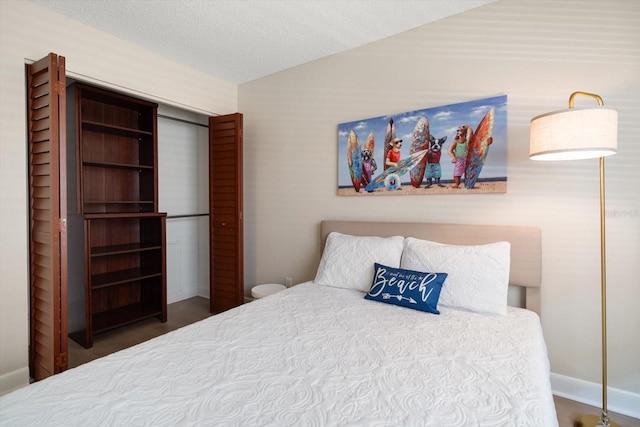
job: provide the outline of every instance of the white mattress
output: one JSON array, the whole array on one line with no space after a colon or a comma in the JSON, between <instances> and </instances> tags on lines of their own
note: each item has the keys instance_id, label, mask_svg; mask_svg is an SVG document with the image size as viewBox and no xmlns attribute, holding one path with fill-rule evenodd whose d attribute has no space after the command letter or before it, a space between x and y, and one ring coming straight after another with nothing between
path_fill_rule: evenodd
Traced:
<instances>
[{"instance_id":1,"label":"white mattress","mask_svg":"<svg viewBox=\"0 0 640 427\"><path fill-rule=\"evenodd\" d=\"M15 391L0 398L0 426L190 425L252 426L558 426L549 381L549 365L539 320L535 312L510 308L506 317L492 317L442 308L439 316L363 299L362 292L315 285L308 282L210 318Z\"/></svg>"}]
</instances>

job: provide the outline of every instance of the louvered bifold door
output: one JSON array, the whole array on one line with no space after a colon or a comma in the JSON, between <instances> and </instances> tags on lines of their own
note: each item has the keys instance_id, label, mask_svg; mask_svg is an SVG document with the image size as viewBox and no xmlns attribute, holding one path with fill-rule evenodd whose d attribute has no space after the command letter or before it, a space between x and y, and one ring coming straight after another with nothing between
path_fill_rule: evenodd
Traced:
<instances>
[{"instance_id":1,"label":"louvered bifold door","mask_svg":"<svg viewBox=\"0 0 640 427\"><path fill-rule=\"evenodd\" d=\"M39 380L67 369L67 318L66 289L67 282L66 255L66 190L65 79L65 58L50 53L47 57L27 66L27 114L29 161L30 283L30 364L32 378Z\"/></svg>"},{"instance_id":2,"label":"louvered bifold door","mask_svg":"<svg viewBox=\"0 0 640 427\"><path fill-rule=\"evenodd\" d=\"M239 112L234 114L209 118L209 201L210 225L210 310L215 313L230 309L243 303L244 297L243 232L243 151L242 147L243 117Z\"/></svg>"}]
</instances>

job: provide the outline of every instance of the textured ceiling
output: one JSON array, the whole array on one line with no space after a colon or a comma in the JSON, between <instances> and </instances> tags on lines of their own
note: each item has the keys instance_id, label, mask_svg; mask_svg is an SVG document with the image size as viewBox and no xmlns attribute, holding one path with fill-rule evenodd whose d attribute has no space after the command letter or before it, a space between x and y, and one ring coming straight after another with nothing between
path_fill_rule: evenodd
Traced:
<instances>
[{"instance_id":1,"label":"textured ceiling","mask_svg":"<svg viewBox=\"0 0 640 427\"><path fill-rule=\"evenodd\" d=\"M272 73L363 45L497 0L30 0L35 3L174 60L236 84L253 80Z\"/></svg>"}]
</instances>

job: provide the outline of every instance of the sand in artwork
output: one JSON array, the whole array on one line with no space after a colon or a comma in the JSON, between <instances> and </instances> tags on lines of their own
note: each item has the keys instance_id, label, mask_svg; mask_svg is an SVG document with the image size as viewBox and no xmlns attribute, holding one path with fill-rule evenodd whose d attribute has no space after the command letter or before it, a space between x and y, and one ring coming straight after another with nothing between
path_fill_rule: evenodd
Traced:
<instances>
[{"instance_id":1,"label":"sand in artwork","mask_svg":"<svg viewBox=\"0 0 640 427\"><path fill-rule=\"evenodd\" d=\"M361 189L360 192L356 192L353 187L344 187L338 189L338 196L363 196L367 197L376 196L416 195L445 194L476 194L499 193L506 193L507 185L507 180L502 181L498 181L476 182L474 189L467 189L462 185L458 188L453 188L453 183L443 183L444 187L439 187L434 185L429 188L425 188L424 183L420 188L416 188L409 184L402 184L401 189L390 191L383 187L373 192L369 193Z\"/></svg>"}]
</instances>

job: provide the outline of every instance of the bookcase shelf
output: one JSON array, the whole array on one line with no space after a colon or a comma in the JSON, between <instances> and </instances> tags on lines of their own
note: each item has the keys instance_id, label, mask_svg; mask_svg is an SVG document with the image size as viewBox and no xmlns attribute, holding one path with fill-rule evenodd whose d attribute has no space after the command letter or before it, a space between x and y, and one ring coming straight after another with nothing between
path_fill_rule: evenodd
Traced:
<instances>
[{"instance_id":1,"label":"bookcase shelf","mask_svg":"<svg viewBox=\"0 0 640 427\"><path fill-rule=\"evenodd\" d=\"M101 122L97 122L88 120L83 120L82 125L83 130L92 131L99 133L108 134L131 137L137 138L143 136L153 136L153 132L137 128L132 128L120 126L106 124Z\"/></svg>"},{"instance_id":2,"label":"bookcase shelf","mask_svg":"<svg viewBox=\"0 0 640 427\"><path fill-rule=\"evenodd\" d=\"M111 310L102 312L94 313L92 321L95 333L107 331L134 322L153 317L162 317L162 312L158 310L157 305L153 304L136 303L121 307Z\"/></svg>"},{"instance_id":3,"label":"bookcase shelf","mask_svg":"<svg viewBox=\"0 0 640 427\"><path fill-rule=\"evenodd\" d=\"M106 162L84 161L82 165L88 167L92 166L95 167L112 168L129 169L138 170L140 173L143 170L153 170L153 166L144 165L136 164L126 164L120 163Z\"/></svg>"},{"instance_id":4,"label":"bookcase shelf","mask_svg":"<svg viewBox=\"0 0 640 427\"><path fill-rule=\"evenodd\" d=\"M153 244L135 243L130 244L126 244L116 245L101 247L96 247L92 248L91 257L109 256L110 255L129 253L133 253L151 250L161 249L163 247L159 244Z\"/></svg>"},{"instance_id":5,"label":"bookcase shelf","mask_svg":"<svg viewBox=\"0 0 640 427\"><path fill-rule=\"evenodd\" d=\"M143 268L133 268L124 270L116 271L93 275L91 278L91 285L92 289L96 289L128 283L152 277L161 276L162 272L152 267L147 267Z\"/></svg>"}]
</instances>

